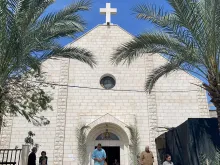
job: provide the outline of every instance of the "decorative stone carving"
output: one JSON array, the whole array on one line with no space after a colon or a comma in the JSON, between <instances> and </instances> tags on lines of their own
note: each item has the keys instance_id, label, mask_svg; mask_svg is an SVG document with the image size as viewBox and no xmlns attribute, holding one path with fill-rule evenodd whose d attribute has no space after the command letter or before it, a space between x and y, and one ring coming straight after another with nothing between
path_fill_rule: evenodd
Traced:
<instances>
[{"instance_id":1,"label":"decorative stone carving","mask_svg":"<svg viewBox=\"0 0 220 165\"><path fill-rule=\"evenodd\" d=\"M54 150L54 165L62 165L63 163L64 144L65 136L65 131L66 115L67 103L68 93L68 89L69 71L69 59L65 58L61 61L60 80L60 84L62 84L63 85L59 87L59 93L57 105L58 105L57 110L57 117L56 122L57 120L56 127L55 139ZM67 86L64 86L65 85Z\"/></svg>"},{"instance_id":2,"label":"decorative stone carving","mask_svg":"<svg viewBox=\"0 0 220 165\"><path fill-rule=\"evenodd\" d=\"M148 103L148 110L149 128L149 136L150 146L151 150L155 156L155 160L156 158L156 147L155 140L158 135L158 133L155 128L159 127L158 126L157 108L156 97L156 93L152 91L151 93L147 95ZM146 58L147 62L147 66L146 70L148 74L147 76L148 76L154 67L153 64L154 64L153 57L154 56L147 56ZM156 160L155 161L156 163Z\"/></svg>"}]
</instances>

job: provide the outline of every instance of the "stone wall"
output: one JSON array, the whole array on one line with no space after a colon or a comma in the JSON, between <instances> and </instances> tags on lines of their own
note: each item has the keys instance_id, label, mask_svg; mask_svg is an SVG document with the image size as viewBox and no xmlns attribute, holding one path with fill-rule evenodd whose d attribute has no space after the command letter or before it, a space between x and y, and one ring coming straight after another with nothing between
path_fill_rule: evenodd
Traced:
<instances>
[{"instance_id":1,"label":"stone wall","mask_svg":"<svg viewBox=\"0 0 220 165\"><path fill-rule=\"evenodd\" d=\"M11 138L13 123L13 117L7 116L9 117L4 117L3 120L3 122L0 134L0 148L4 149L8 149L10 146Z\"/></svg>"},{"instance_id":2,"label":"stone wall","mask_svg":"<svg viewBox=\"0 0 220 165\"><path fill-rule=\"evenodd\" d=\"M182 123L189 117L209 117L205 92L193 84L200 83L197 79L185 72L181 71L172 74L159 80L151 94L145 93L144 88L145 81L152 69L166 62L164 58L159 55L147 56L138 59L128 67L127 65L112 66L110 58L115 49L121 44L133 38L134 37L116 25L110 26L99 25L68 46L76 46L85 48L91 51L96 57L98 64L93 70L87 65L75 60L59 59L55 59L46 61L43 66L43 70L47 72L47 77L49 82L55 82L61 85L52 90L54 97L53 103L54 111L49 111L43 114L51 120L51 125L44 127L36 127L26 122L24 118L17 117L13 120L12 135L9 143L12 148L16 145L21 145L29 130L36 133L36 142L40 144L40 150L46 150L49 158L49 164L66 165L77 165L77 141L75 132L80 123L84 122L86 124L93 122L107 113L128 125L134 123L134 118L130 116L136 116L141 140L140 147L142 151L146 145L150 146L155 155L155 146L154 141L155 137L164 132L157 127L174 127ZM116 80L116 86L111 90L104 90L100 84L100 78L106 74L112 74Z\"/></svg>"},{"instance_id":3,"label":"stone wall","mask_svg":"<svg viewBox=\"0 0 220 165\"><path fill-rule=\"evenodd\" d=\"M153 90L156 92L157 100L158 127L175 127L189 118L209 117L208 107L207 103L206 92L201 88L196 85L201 85L201 82L196 78L192 76L186 72L179 70L181 71L171 73L167 76L160 79ZM166 61L162 56L156 55L154 58L155 68L165 63Z\"/></svg>"}]
</instances>

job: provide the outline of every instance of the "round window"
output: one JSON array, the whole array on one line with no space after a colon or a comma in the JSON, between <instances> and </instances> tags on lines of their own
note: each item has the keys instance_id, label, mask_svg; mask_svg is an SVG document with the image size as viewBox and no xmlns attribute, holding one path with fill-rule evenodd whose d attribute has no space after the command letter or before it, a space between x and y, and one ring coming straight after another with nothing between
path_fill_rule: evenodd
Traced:
<instances>
[{"instance_id":1,"label":"round window","mask_svg":"<svg viewBox=\"0 0 220 165\"><path fill-rule=\"evenodd\" d=\"M100 83L103 88L107 89L111 89L115 86L116 82L114 78L108 75L109 76L105 76L101 78Z\"/></svg>"}]
</instances>

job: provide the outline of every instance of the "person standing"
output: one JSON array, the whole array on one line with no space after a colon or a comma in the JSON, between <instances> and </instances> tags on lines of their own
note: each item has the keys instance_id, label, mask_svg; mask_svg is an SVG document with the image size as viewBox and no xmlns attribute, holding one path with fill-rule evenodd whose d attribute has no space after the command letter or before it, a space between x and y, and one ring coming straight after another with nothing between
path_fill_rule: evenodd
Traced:
<instances>
[{"instance_id":1,"label":"person standing","mask_svg":"<svg viewBox=\"0 0 220 165\"><path fill-rule=\"evenodd\" d=\"M28 165L36 165L36 155L37 149L38 148L34 147L33 146L32 151L29 155L28 158Z\"/></svg>"},{"instance_id":2,"label":"person standing","mask_svg":"<svg viewBox=\"0 0 220 165\"><path fill-rule=\"evenodd\" d=\"M114 165L119 165L119 163L116 158L113 164Z\"/></svg>"},{"instance_id":3,"label":"person standing","mask_svg":"<svg viewBox=\"0 0 220 165\"><path fill-rule=\"evenodd\" d=\"M48 157L47 158L46 153L47 152L43 151L42 150L41 155L39 159L39 165L43 165L43 159L45 161L46 165L47 165Z\"/></svg>"},{"instance_id":4,"label":"person standing","mask_svg":"<svg viewBox=\"0 0 220 165\"><path fill-rule=\"evenodd\" d=\"M171 160L171 155L167 154L165 156L165 162L164 160L163 165L174 165L172 161Z\"/></svg>"},{"instance_id":5,"label":"person standing","mask_svg":"<svg viewBox=\"0 0 220 165\"><path fill-rule=\"evenodd\" d=\"M142 152L140 158L140 164L143 165L153 165L154 159L153 153L149 150L149 146L146 146L145 149L146 150Z\"/></svg>"},{"instance_id":6,"label":"person standing","mask_svg":"<svg viewBox=\"0 0 220 165\"><path fill-rule=\"evenodd\" d=\"M46 158L42 158L42 161L40 165L47 165L47 161Z\"/></svg>"},{"instance_id":7,"label":"person standing","mask_svg":"<svg viewBox=\"0 0 220 165\"><path fill-rule=\"evenodd\" d=\"M106 157L106 153L104 149L102 149L102 147L100 143L99 143L96 149L93 151L92 158L94 161L94 165L104 165L104 164Z\"/></svg>"}]
</instances>

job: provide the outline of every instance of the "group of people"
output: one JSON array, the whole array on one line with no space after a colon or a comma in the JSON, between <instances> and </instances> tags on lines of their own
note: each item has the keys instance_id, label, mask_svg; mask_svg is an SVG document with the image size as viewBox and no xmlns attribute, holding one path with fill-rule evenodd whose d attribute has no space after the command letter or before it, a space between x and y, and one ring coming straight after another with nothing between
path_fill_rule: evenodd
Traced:
<instances>
[{"instance_id":1,"label":"group of people","mask_svg":"<svg viewBox=\"0 0 220 165\"><path fill-rule=\"evenodd\" d=\"M139 163L141 165L153 165L154 159L153 153L150 151L149 146L146 146L145 149L146 150L142 152L140 156ZM165 162L164 160L163 165L174 165L172 161L171 160L171 155L167 154L165 156Z\"/></svg>"},{"instance_id":2,"label":"group of people","mask_svg":"<svg viewBox=\"0 0 220 165\"><path fill-rule=\"evenodd\" d=\"M29 155L28 158L28 165L36 165L36 155L37 149L38 148L34 147L33 146L32 151ZM46 153L47 152L43 151L42 150L41 155L39 158L39 165L47 165L48 157L47 158Z\"/></svg>"},{"instance_id":3,"label":"group of people","mask_svg":"<svg viewBox=\"0 0 220 165\"><path fill-rule=\"evenodd\" d=\"M94 165L108 165L106 161L106 153L104 149L102 149L102 145L100 143L96 146L98 147L93 151L92 158L94 161ZM153 165L154 159L153 153L150 151L149 146L146 146L145 149L146 150L142 152L140 156L139 163L141 165ZM37 148L35 147L33 147L32 151L29 155L28 160L28 165L36 165L36 156ZM41 155L39 158L39 165L47 165L48 158L45 151L43 151L42 150ZM171 155L167 154L165 157L165 162L164 160L163 165L174 165L172 161L171 160ZM116 158L114 162L112 165L119 165L119 163Z\"/></svg>"},{"instance_id":4,"label":"group of people","mask_svg":"<svg viewBox=\"0 0 220 165\"><path fill-rule=\"evenodd\" d=\"M106 153L104 149L102 149L102 145L100 143L96 146L98 147L93 151L92 158L94 161L94 165L107 165L106 158ZM154 161L154 157L152 152L150 151L149 146L146 146L145 149L146 150L142 152L140 156L139 163L141 165L153 165ZM165 157L165 162L164 160L163 165L174 165L172 161L171 160L171 155L167 154ZM112 165L119 165L119 164L116 159L116 162Z\"/></svg>"}]
</instances>

